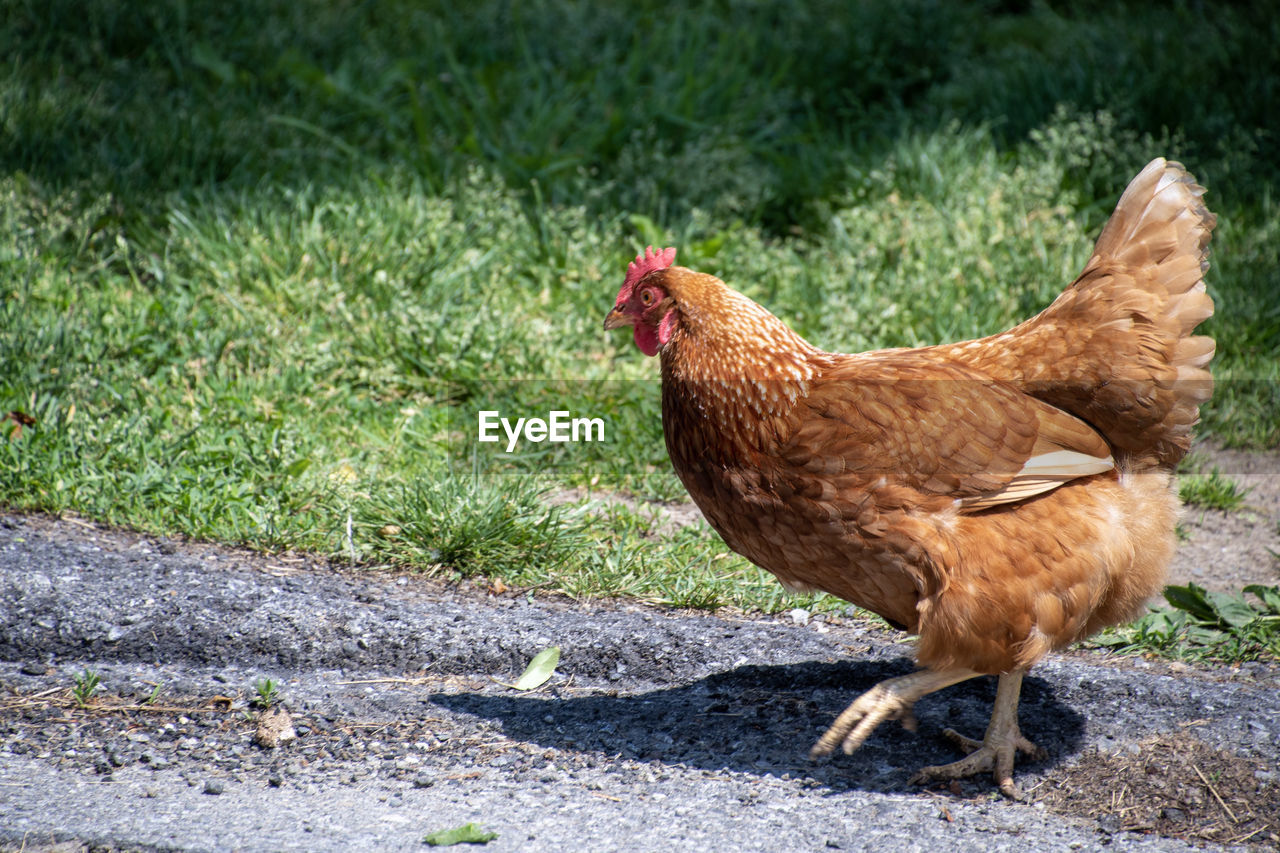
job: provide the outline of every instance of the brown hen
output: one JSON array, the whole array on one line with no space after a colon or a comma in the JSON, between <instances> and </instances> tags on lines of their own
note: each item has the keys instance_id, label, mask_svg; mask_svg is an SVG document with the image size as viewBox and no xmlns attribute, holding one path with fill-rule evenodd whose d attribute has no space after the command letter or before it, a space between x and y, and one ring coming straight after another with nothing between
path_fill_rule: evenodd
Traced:
<instances>
[{"instance_id":1,"label":"brown hen","mask_svg":"<svg viewBox=\"0 0 1280 853\"><path fill-rule=\"evenodd\" d=\"M880 614L918 637L919 672L882 682L850 704L812 749L814 756L856 749L885 718L912 724L912 703L926 694L981 674L999 674L996 704L983 742L946 732L970 754L959 762L920 770L916 781L950 779L990 770L1003 793L1017 797L1012 775L1015 752L1037 752L1017 728L1017 704L1023 675L1042 655L1133 617L1160 587L1175 544L1176 499L1171 469L1188 450L1199 407L1210 395L1213 340L1190 333L1214 311L1203 280L1213 217L1200 199L1204 191L1179 164L1157 159L1127 187L1081 275L1042 313L1007 332L971 342L850 355L824 352L804 341L768 311L709 275L673 265L676 250L648 251L633 262L604 328L632 325L639 349L661 358L664 432L673 467L708 520L730 547L796 590L823 590Z\"/></svg>"}]
</instances>

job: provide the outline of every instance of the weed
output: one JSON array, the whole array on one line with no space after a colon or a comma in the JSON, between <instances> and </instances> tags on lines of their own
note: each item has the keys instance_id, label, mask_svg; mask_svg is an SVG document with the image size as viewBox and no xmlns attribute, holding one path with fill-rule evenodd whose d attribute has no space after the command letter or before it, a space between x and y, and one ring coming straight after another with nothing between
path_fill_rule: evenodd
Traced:
<instances>
[{"instance_id":1,"label":"weed","mask_svg":"<svg viewBox=\"0 0 1280 853\"><path fill-rule=\"evenodd\" d=\"M83 672L73 677L74 685L71 692L78 706L84 708L88 706L101 685L100 675L90 668L85 668Z\"/></svg>"},{"instance_id":2,"label":"weed","mask_svg":"<svg viewBox=\"0 0 1280 853\"><path fill-rule=\"evenodd\" d=\"M1131 625L1111 630L1094 640L1094 644L1112 647L1123 652L1151 651L1192 659L1210 658L1232 662L1268 657L1280 658L1280 588L1257 585L1248 585L1237 595L1208 591L1193 583L1186 586L1168 586L1163 593L1170 607L1152 610Z\"/></svg>"},{"instance_id":3,"label":"weed","mask_svg":"<svg viewBox=\"0 0 1280 853\"><path fill-rule=\"evenodd\" d=\"M268 677L264 677L255 681L253 686L256 693L253 703L263 710L268 710L280 700L280 683Z\"/></svg>"}]
</instances>

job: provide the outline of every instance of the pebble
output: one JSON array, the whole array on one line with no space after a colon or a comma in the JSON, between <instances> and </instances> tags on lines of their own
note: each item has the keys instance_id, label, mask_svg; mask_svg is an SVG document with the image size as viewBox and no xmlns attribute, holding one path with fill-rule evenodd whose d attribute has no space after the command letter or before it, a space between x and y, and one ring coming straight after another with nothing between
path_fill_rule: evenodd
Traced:
<instances>
[{"instance_id":1,"label":"pebble","mask_svg":"<svg viewBox=\"0 0 1280 853\"><path fill-rule=\"evenodd\" d=\"M203 793L211 795L221 795L225 789L224 783L219 780L209 780L204 783Z\"/></svg>"}]
</instances>

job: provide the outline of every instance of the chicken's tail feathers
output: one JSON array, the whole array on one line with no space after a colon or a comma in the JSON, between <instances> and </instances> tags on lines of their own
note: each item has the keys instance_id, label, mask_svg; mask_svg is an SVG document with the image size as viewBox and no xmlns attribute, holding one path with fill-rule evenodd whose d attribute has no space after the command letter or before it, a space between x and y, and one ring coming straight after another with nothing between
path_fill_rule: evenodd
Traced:
<instances>
[{"instance_id":1,"label":"chicken's tail feathers","mask_svg":"<svg viewBox=\"0 0 1280 853\"><path fill-rule=\"evenodd\" d=\"M1216 348L1212 338L1191 334L1215 309L1204 282L1210 237L1217 219L1203 203L1204 191L1179 163L1156 158L1128 186L1098 238L1093 255L1078 278L1044 312L1009 332L986 340L991 346L974 352L983 369L1016 382L1032 394L1072 413L1095 427L1130 466L1172 465L1188 451L1200 406L1212 393L1212 379L1207 368Z\"/></svg>"},{"instance_id":2,"label":"chicken's tail feathers","mask_svg":"<svg viewBox=\"0 0 1280 853\"><path fill-rule=\"evenodd\" d=\"M1170 291L1184 293L1202 281L1202 275L1208 268L1208 245L1216 219L1203 202L1205 188L1199 185L1180 163L1158 158L1149 163L1129 184L1096 242L1094 258L1109 259L1134 268L1152 265L1171 267L1162 271L1163 282Z\"/></svg>"},{"instance_id":3,"label":"chicken's tail feathers","mask_svg":"<svg viewBox=\"0 0 1280 853\"><path fill-rule=\"evenodd\" d=\"M1215 343L1211 338L1190 336L1192 331L1214 313L1214 305L1206 289L1204 275L1209 268L1208 247L1216 219L1203 202L1204 190L1180 163L1159 158L1148 164L1126 189L1096 243L1094 254L1085 269L1115 267L1137 273L1137 281L1124 284L1146 295L1145 305L1125 306L1125 300L1117 300L1119 312L1145 309L1142 315L1178 342L1170 356L1170 364L1203 370L1213 355ZM1075 287L1086 287L1089 276L1082 274ZM1195 378L1209 379L1207 372Z\"/></svg>"},{"instance_id":4,"label":"chicken's tail feathers","mask_svg":"<svg viewBox=\"0 0 1280 853\"><path fill-rule=\"evenodd\" d=\"M1189 450L1192 428L1199 419L1199 407L1212 394L1212 378L1207 368L1217 346L1212 338L1191 333L1215 311L1203 278L1209 267L1209 243L1216 220L1203 201L1205 191L1180 163L1157 158L1147 165L1129 184L1096 242L1093 256L1071 289L1092 297L1091 313L1100 333L1112 329L1123 333L1115 340L1113 382L1121 387L1110 409L1115 415L1108 439L1134 456L1172 465Z\"/></svg>"}]
</instances>

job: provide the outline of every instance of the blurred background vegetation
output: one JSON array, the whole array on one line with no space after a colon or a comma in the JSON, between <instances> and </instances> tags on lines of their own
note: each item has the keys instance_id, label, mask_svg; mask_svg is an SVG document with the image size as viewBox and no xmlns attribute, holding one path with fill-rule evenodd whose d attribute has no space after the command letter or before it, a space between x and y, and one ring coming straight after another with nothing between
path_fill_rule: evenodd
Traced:
<instances>
[{"instance_id":1,"label":"blurred background vegetation","mask_svg":"<svg viewBox=\"0 0 1280 853\"><path fill-rule=\"evenodd\" d=\"M267 547L308 547L368 565L389 562L552 584L575 595L617 591L670 602L783 607L794 601L704 533L664 531L638 503L564 501L567 490L677 499L657 419L656 364L599 328L628 260L647 243L679 246L681 262L722 276L829 350L932 343L994 332L1039 310L1074 276L1125 183L1153 156L1180 158L1206 187L1218 220L1210 287L1219 311L1205 329L1219 340L1219 391L1205 413L1206 429L1224 443L1260 448L1280 442L1280 238L1276 120L1280 112L1280 20L1271 3L704 1L698 2L183 0L161 3L0 0L0 413L21 412L0 424L0 502L8 508L75 512L114 523ZM450 464L451 417L492 378L578 379L581 412L612 412L610 442L555 466L535 452L510 461L519 478L487 478ZM727 585L706 591L709 569Z\"/></svg>"}]
</instances>

